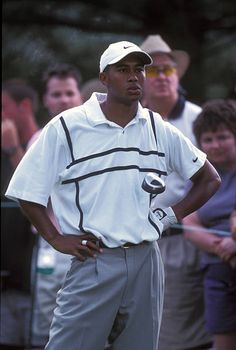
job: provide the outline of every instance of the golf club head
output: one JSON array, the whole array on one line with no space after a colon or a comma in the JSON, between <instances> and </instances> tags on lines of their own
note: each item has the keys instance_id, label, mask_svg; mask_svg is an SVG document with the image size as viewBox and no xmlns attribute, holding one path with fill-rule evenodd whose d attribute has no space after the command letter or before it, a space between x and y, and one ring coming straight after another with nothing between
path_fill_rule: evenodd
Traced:
<instances>
[{"instance_id":1,"label":"golf club head","mask_svg":"<svg viewBox=\"0 0 236 350\"><path fill-rule=\"evenodd\" d=\"M156 195L164 192L166 187L164 181L156 174L151 172L147 174L144 179L142 185L143 190L154 195Z\"/></svg>"}]
</instances>

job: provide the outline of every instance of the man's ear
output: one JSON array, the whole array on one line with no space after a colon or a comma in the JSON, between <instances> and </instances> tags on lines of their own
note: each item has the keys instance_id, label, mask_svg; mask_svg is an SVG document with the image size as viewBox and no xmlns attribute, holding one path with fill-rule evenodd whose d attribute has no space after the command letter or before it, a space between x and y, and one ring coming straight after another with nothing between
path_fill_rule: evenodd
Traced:
<instances>
[{"instance_id":1,"label":"man's ear","mask_svg":"<svg viewBox=\"0 0 236 350\"><path fill-rule=\"evenodd\" d=\"M103 72L102 72L100 73L99 74L99 78L101 82L104 86L107 86L107 82L108 76L107 78L107 73Z\"/></svg>"}]
</instances>

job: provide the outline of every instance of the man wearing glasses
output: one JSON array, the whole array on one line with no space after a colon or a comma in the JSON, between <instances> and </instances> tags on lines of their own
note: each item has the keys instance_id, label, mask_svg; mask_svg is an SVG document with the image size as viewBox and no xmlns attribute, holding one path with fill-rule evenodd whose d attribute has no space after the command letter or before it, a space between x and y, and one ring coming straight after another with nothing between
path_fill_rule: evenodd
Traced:
<instances>
[{"instance_id":1,"label":"man wearing glasses","mask_svg":"<svg viewBox=\"0 0 236 350\"><path fill-rule=\"evenodd\" d=\"M182 234L181 227L165 231L162 235L162 239L158 242L161 252L164 264L165 272L165 288L164 307L160 337L159 350L180 350L209 349L211 345L211 339L205 330L204 317L204 307L202 283L203 274L198 265L198 250L187 242ZM142 103L148 108L159 113L164 119L168 121L176 127L195 144L196 144L192 129L192 124L196 117L201 111L200 107L186 100L180 82L188 67L190 59L187 52L180 50L172 50L162 38L158 35L150 35L145 40L140 47L153 58L153 64L146 67L145 95ZM166 191L157 197L158 205L162 207L170 206L178 202L184 196L185 186L183 179L174 172L166 179Z\"/></svg>"}]
</instances>

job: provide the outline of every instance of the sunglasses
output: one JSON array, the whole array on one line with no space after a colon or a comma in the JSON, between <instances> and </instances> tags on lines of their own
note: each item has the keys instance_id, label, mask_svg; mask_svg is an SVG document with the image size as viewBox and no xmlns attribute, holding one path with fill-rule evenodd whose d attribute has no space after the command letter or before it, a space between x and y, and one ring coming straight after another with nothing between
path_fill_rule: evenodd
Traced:
<instances>
[{"instance_id":1,"label":"sunglasses","mask_svg":"<svg viewBox=\"0 0 236 350\"><path fill-rule=\"evenodd\" d=\"M146 77L151 78L159 77L162 72L166 77L168 77L172 75L172 74L176 73L177 70L175 65L157 65L155 66L147 66L145 69L146 73Z\"/></svg>"}]
</instances>

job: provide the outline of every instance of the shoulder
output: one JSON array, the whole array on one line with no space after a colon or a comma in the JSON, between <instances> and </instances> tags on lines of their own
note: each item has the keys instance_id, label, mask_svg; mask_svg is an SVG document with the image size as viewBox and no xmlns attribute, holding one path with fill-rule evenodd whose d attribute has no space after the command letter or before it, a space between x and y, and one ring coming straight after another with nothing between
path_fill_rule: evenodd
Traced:
<instances>
[{"instance_id":1,"label":"shoulder","mask_svg":"<svg viewBox=\"0 0 236 350\"><path fill-rule=\"evenodd\" d=\"M164 121L160 114L149 109L145 108L144 109L143 107L142 112L146 119L152 121L152 118L155 124L156 125L160 126L160 125L164 126Z\"/></svg>"},{"instance_id":2,"label":"shoulder","mask_svg":"<svg viewBox=\"0 0 236 350\"><path fill-rule=\"evenodd\" d=\"M42 129L40 129L34 133L28 142L27 145L26 149L28 150L28 149L39 137L42 131Z\"/></svg>"},{"instance_id":3,"label":"shoulder","mask_svg":"<svg viewBox=\"0 0 236 350\"><path fill-rule=\"evenodd\" d=\"M155 127L156 134L158 139L158 142L161 143L163 142L169 146L174 143L176 139L183 138L185 138L183 134L176 126L172 124L168 121L164 120L159 113L152 111L151 112L152 116L153 116L153 120ZM151 122L152 117L151 116L149 118Z\"/></svg>"},{"instance_id":4,"label":"shoulder","mask_svg":"<svg viewBox=\"0 0 236 350\"><path fill-rule=\"evenodd\" d=\"M194 115L196 115L200 113L202 109L200 106L189 101L186 101L185 104L185 111Z\"/></svg>"},{"instance_id":5,"label":"shoulder","mask_svg":"<svg viewBox=\"0 0 236 350\"><path fill-rule=\"evenodd\" d=\"M181 117L175 121L173 121L174 125L175 125L182 130L183 128L183 132L189 137L193 140L195 139L192 132L192 125L195 120L200 113L202 109L201 107L189 101L186 101L185 104ZM189 128L190 126L191 130Z\"/></svg>"},{"instance_id":6,"label":"shoulder","mask_svg":"<svg viewBox=\"0 0 236 350\"><path fill-rule=\"evenodd\" d=\"M47 124L48 126L49 127L53 127L58 130L65 126L70 129L84 122L85 116L84 105L80 106L74 107L66 110L62 112L50 120L51 121Z\"/></svg>"},{"instance_id":7,"label":"shoulder","mask_svg":"<svg viewBox=\"0 0 236 350\"><path fill-rule=\"evenodd\" d=\"M167 120L163 119L161 115L159 113L151 111L153 115L154 120L156 127L160 129L161 128L167 132L179 132L179 129L175 128L177 127L171 123Z\"/></svg>"}]
</instances>

